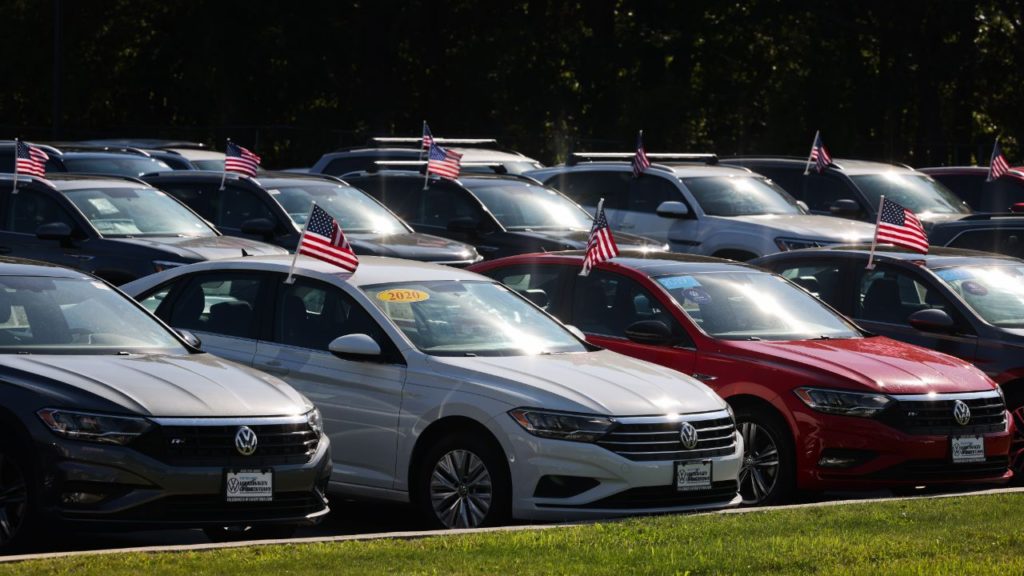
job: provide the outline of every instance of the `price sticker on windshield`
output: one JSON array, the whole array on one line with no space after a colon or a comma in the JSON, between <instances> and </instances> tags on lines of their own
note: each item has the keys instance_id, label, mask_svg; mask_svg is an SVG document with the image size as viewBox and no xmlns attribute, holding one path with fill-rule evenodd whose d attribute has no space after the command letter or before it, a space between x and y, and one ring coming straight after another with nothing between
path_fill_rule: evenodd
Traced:
<instances>
[{"instance_id":1,"label":"price sticker on windshield","mask_svg":"<svg viewBox=\"0 0 1024 576\"><path fill-rule=\"evenodd\" d=\"M431 297L427 292L419 290L407 289L392 289L380 292L377 296L377 299L385 302L406 303L413 303L427 300Z\"/></svg>"}]
</instances>

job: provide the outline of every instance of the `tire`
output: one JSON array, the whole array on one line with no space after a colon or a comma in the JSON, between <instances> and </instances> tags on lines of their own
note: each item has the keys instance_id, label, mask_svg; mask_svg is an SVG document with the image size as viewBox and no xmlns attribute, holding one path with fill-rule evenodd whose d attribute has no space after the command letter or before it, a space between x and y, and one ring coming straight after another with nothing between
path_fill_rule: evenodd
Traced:
<instances>
[{"instance_id":1,"label":"tire","mask_svg":"<svg viewBox=\"0 0 1024 576\"><path fill-rule=\"evenodd\" d=\"M292 537L297 529L297 525L260 525L256 526L230 526L210 528L204 528L204 533L210 541L216 543L271 539L283 539Z\"/></svg>"},{"instance_id":2,"label":"tire","mask_svg":"<svg viewBox=\"0 0 1024 576\"><path fill-rule=\"evenodd\" d=\"M782 418L769 409L747 406L735 408L737 427L744 439L745 451L739 477L741 493L744 505L768 506L790 501L795 491L795 453L789 430Z\"/></svg>"},{"instance_id":3,"label":"tire","mask_svg":"<svg viewBox=\"0 0 1024 576\"><path fill-rule=\"evenodd\" d=\"M0 441L0 554L23 551L34 542L39 522L36 491L37 484L34 480L32 462L28 455L9 441Z\"/></svg>"},{"instance_id":4,"label":"tire","mask_svg":"<svg viewBox=\"0 0 1024 576\"><path fill-rule=\"evenodd\" d=\"M441 438L426 450L420 459L414 477L412 496L416 507L427 524L436 528L470 528L499 525L509 520L511 507L511 484L507 465L502 451L491 439L466 431L462 435L451 434Z\"/></svg>"}]
</instances>

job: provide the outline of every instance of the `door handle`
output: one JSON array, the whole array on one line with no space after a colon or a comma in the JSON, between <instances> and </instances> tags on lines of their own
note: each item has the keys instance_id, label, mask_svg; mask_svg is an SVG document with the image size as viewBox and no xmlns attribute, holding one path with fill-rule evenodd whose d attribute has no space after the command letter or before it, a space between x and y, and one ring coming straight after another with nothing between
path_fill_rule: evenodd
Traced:
<instances>
[{"instance_id":1,"label":"door handle","mask_svg":"<svg viewBox=\"0 0 1024 576\"><path fill-rule=\"evenodd\" d=\"M717 380L717 376L701 373L693 373L691 376L696 379L703 382L707 382Z\"/></svg>"}]
</instances>

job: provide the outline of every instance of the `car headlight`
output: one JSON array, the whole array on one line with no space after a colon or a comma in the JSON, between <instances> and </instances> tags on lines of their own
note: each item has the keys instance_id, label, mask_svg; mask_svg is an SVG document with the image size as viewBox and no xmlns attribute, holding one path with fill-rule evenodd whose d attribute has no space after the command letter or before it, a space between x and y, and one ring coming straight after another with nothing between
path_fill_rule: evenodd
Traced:
<instances>
[{"instance_id":1,"label":"car headlight","mask_svg":"<svg viewBox=\"0 0 1024 576\"><path fill-rule=\"evenodd\" d=\"M893 403L893 399L883 394L851 392L847 391L804 387L794 390L795 394L809 407L820 412L840 415L862 417L872 417L884 410Z\"/></svg>"},{"instance_id":2,"label":"car headlight","mask_svg":"<svg viewBox=\"0 0 1024 576\"><path fill-rule=\"evenodd\" d=\"M306 414L308 424L310 427L318 437L322 435L324 431L322 417L320 411L316 408L315 408Z\"/></svg>"},{"instance_id":3,"label":"car headlight","mask_svg":"<svg viewBox=\"0 0 1024 576\"><path fill-rule=\"evenodd\" d=\"M602 416L557 412L524 408L520 408L509 411L510 416L527 431L535 436L563 440L583 442L594 442L605 434L615 423L614 419Z\"/></svg>"},{"instance_id":4,"label":"car headlight","mask_svg":"<svg viewBox=\"0 0 1024 576\"><path fill-rule=\"evenodd\" d=\"M161 272L168 269L185 265L187 264L182 262L166 261L153 261L154 268L156 272Z\"/></svg>"},{"instance_id":5,"label":"car headlight","mask_svg":"<svg viewBox=\"0 0 1024 576\"><path fill-rule=\"evenodd\" d=\"M823 246L828 244L827 242L805 239L779 237L775 239L775 241L780 250L785 251L796 250L808 248L813 248Z\"/></svg>"},{"instance_id":6,"label":"car headlight","mask_svg":"<svg viewBox=\"0 0 1024 576\"><path fill-rule=\"evenodd\" d=\"M733 407L730 404L726 403L726 409L728 412L733 425L735 425L736 419Z\"/></svg>"},{"instance_id":7,"label":"car headlight","mask_svg":"<svg viewBox=\"0 0 1024 576\"><path fill-rule=\"evenodd\" d=\"M96 414L48 408L40 410L36 413L47 427L59 436L70 439L101 443L121 445L127 444L150 429L154 425L144 418Z\"/></svg>"}]
</instances>

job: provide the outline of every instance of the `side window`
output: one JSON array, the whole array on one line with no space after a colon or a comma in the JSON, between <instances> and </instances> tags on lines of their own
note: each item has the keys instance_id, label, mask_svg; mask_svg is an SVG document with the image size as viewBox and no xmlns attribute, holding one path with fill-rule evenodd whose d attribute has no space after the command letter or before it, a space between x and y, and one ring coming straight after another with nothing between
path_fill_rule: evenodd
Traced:
<instances>
[{"instance_id":1,"label":"side window","mask_svg":"<svg viewBox=\"0 0 1024 576\"><path fill-rule=\"evenodd\" d=\"M554 265L534 265L532 266L518 266L489 271L485 274L525 296L540 307L550 312L553 304L560 299L560 290L562 283L564 267Z\"/></svg>"},{"instance_id":2,"label":"side window","mask_svg":"<svg viewBox=\"0 0 1024 576\"><path fill-rule=\"evenodd\" d=\"M168 323L174 327L242 338L257 339L258 327L256 310L259 297L264 284L262 278L253 274L218 273L198 275L192 278L176 298Z\"/></svg>"},{"instance_id":3,"label":"side window","mask_svg":"<svg viewBox=\"0 0 1024 576\"><path fill-rule=\"evenodd\" d=\"M880 265L873 270L864 270L859 282L859 300L855 306L854 317L858 319L910 326L906 318L917 311L930 308L937 308L946 311L951 317L955 317L955 310L945 298L934 289L916 279L908 273L890 266Z\"/></svg>"},{"instance_id":4,"label":"side window","mask_svg":"<svg viewBox=\"0 0 1024 576\"><path fill-rule=\"evenodd\" d=\"M329 162L323 170L324 174L339 176L353 172L365 170L373 166L374 158L366 155L361 157L349 157L337 158Z\"/></svg>"},{"instance_id":5,"label":"side window","mask_svg":"<svg viewBox=\"0 0 1024 576\"><path fill-rule=\"evenodd\" d=\"M328 284L300 278L293 284L280 291L275 314L273 340L282 344L326 351L330 342L340 336L351 334L368 334L384 348L384 343L389 341L381 328L365 309L342 290Z\"/></svg>"},{"instance_id":6,"label":"side window","mask_svg":"<svg viewBox=\"0 0 1024 576\"><path fill-rule=\"evenodd\" d=\"M840 280L841 272L839 264L802 264L792 267L779 269L778 273L788 280L800 286L815 296L838 309L842 309Z\"/></svg>"},{"instance_id":7,"label":"side window","mask_svg":"<svg viewBox=\"0 0 1024 576\"><path fill-rule=\"evenodd\" d=\"M463 190L442 184L441 185L433 184L419 195L418 206L415 211L417 219L412 221L423 225L444 228L455 219L467 219L477 223L481 223L483 216L482 211L477 201Z\"/></svg>"},{"instance_id":8,"label":"side window","mask_svg":"<svg viewBox=\"0 0 1024 576\"><path fill-rule=\"evenodd\" d=\"M420 223L420 195L423 191L421 180L416 181L392 178L370 177L347 179L349 183L371 195L382 203L404 220L410 223Z\"/></svg>"},{"instance_id":9,"label":"side window","mask_svg":"<svg viewBox=\"0 0 1024 576\"><path fill-rule=\"evenodd\" d=\"M563 173L547 180L545 184L554 187L581 205L591 209L595 208L601 198L605 198L605 209L623 209L632 179L631 173L615 171L580 171Z\"/></svg>"},{"instance_id":10,"label":"side window","mask_svg":"<svg viewBox=\"0 0 1024 576\"><path fill-rule=\"evenodd\" d=\"M178 183L166 185L156 180L155 185L188 206L204 218L216 225L220 225L218 218L222 193L217 185Z\"/></svg>"},{"instance_id":11,"label":"side window","mask_svg":"<svg viewBox=\"0 0 1024 576\"><path fill-rule=\"evenodd\" d=\"M222 193L220 216L216 225L240 230L242 223L252 219L264 218L274 221L274 216L267 203L254 192L235 186L228 186Z\"/></svg>"},{"instance_id":12,"label":"side window","mask_svg":"<svg viewBox=\"0 0 1024 576\"><path fill-rule=\"evenodd\" d=\"M805 181L804 185L794 196L805 201L811 211L824 212L829 212L830 207L839 199L848 199L857 200L854 191L843 181L837 177L830 174L818 174L812 170L807 176L802 176Z\"/></svg>"},{"instance_id":13,"label":"side window","mask_svg":"<svg viewBox=\"0 0 1024 576\"><path fill-rule=\"evenodd\" d=\"M967 231L957 236L947 245L952 247L998 253L1012 256L1018 258L1024 258L1024 228L1016 229L998 229Z\"/></svg>"},{"instance_id":14,"label":"side window","mask_svg":"<svg viewBox=\"0 0 1024 576\"><path fill-rule=\"evenodd\" d=\"M972 209L979 210L983 197L982 189L990 187L991 183L986 184L984 175L973 175L951 174L949 175L931 175L932 178L947 187L968 204Z\"/></svg>"},{"instance_id":15,"label":"side window","mask_svg":"<svg viewBox=\"0 0 1024 576\"><path fill-rule=\"evenodd\" d=\"M40 225L57 222L65 223L75 231L76 226L72 217L55 199L43 193L32 190L19 190L11 195L6 225L6 229L16 233L35 234Z\"/></svg>"},{"instance_id":16,"label":"side window","mask_svg":"<svg viewBox=\"0 0 1024 576\"><path fill-rule=\"evenodd\" d=\"M981 211L1000 212L1008 212L1013 205L1024 201L1024 184L1019 179L1004 176L986 184L978 201Z\"/></svg>"},{"instance_id":17,"label":"side window","mask_svg":"<svg viewBox=\"0 0 1024 576\"><path fill-rule=\"evenodd\" d=\"M779 186L799 200L806 200L804 197L804 182L806 178L803 174L802 170L793 169L782 167L761 167L751 166L750 168L756 172L770 179Z\"/></svg>"},{"instance_id":18,"label":"side window","mask_svg":"<svg viewBox=\"0 0 1024 576\"><path fill-rule=\"evenodd\" d=\"M150 312L156 314L161 305L163 304L174 285L174 283L169 283L143 296L139 303ZM159 316L163 319L163 314Z\"/></svg>"},{"instance_id":19,"label":"side window","mask_svg":"<svg viewBox=\"0 0 1024 576\"><path fill-rule=\"evenodd\" d=\"M648 174L643 174L638 178L632 181L624 209L626 210L648 214L655 214L658 207L662 202L669 201L685 202L682 195L676 186L669 180L656 175ZM693 217L692 209L689 216Z\"/></svg>"},{"instance_id":20,"label":"side window","mask_svg":"<svg viewBox=\"0 0 1024 576\"><path fill-rule=\"evenodd\" d=\"M573 324L585 333L626 339L626 328L635 322L646 320L659 320L665 323L676 337L682 337L685 333L668 310L663 308L660 301L634 280L615 274L599 270L595 270L585 277L577 277L573 301Z\"/></svg>"}]
</instances>

